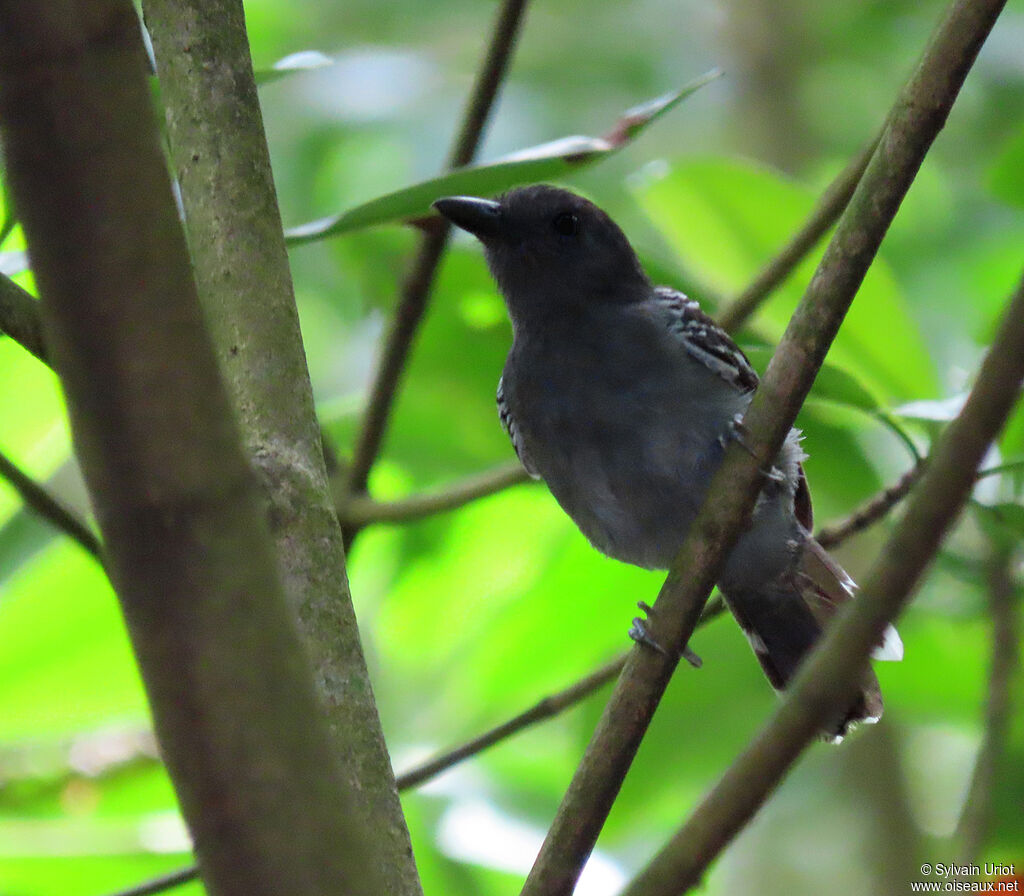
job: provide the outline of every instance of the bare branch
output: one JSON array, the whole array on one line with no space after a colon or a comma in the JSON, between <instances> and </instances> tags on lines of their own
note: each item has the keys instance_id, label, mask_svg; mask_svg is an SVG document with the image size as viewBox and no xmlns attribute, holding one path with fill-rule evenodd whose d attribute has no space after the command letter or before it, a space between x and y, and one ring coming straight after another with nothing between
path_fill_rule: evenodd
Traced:
<instances>
[{"instance_id":1,"label":"bare branch","mask_svg":"<svg viewBox=\"0 0 1024 896\"><path fill-rule=\"evenodd\" d=\"M400 300L387 335L362 426L348 473L348 491L354 495L365 492L370 471L380 452L394 399L416 332L425 309L438 265L450 236L450 224L439 222L423 235L409 275L404 283ZM447 167L455 168L469 163L475 155L485 125L506 72L522 22L527 0L504 0L495 25L489 48L464 114L464 120L449 157ZM350 539L356 530L352 528L348 533Z\"/></svg>"},{"instance_id":2,"label":"bare branch","mask_svg":"<svg viewBox=\"0 0 1024 896\"><path fill-rule=\"evenodd\" d=\"M815 536L816 540L825 548L832 548L879 521L907 496L922 474L925 467L923 463L911 468L894 483L868 499L844 519L832 525L821 528Z\"/></svg>"},{"instance_id":3,"label":"bare branch","mask_svg":"<svg viewBox=\"0 0 1024 896\"><path fill-rule=\"evenodd\" d=\"M651 718L692 631L718 572L762 486L760 470L777 454L881 242L934 137L942 127L962 83L1004 0L959 0L932 39L919 66L892 109L878 145L744 418L749 452L733 442L707 490L714 499L703 506L684 543L656 603L650 626L652 638L669 649L666 657L652 650L633 649L523 889L524 896L568 896L592 849Z\"/></svg>"},{"instance_id":4,"label":"bare branch","mask_svg":"<svg viewBox=\"0 0 1024 896\"><path fill-rule=\"evenodd\" d=\"M393 523L410 521L459 508L477 499L495 494L514 485L530 481L528 475L519 462L512 462L487 471L467 477L444 490L387 502L377 501L364 495L352 497L347 504L338 504L339 517L345 527L362 528L369 524L382 522ZM345 496L339 496L343 502Z\"/></svg>"},{"instance_id":5,"label":"bare branch","mask_svg":"<svg viewBox=\"0 0 1024 896\"><path fill-rule=\"evenodd\" d=\"M49 363L43 336L39 302L29 293L8 277L0 273L0 332L5 333L19 343L22 347L44 363Z\"/></svg>"},{"instance_id":6,"label":"bare branch","mask_svg":"<svg viewBox=\"0 0 1024 896\"><path fill-rule=\"evenodd\" d=\"M718 322L726 330L732 332L742 326L756 310L789 276L796 267L813 249L825 234L836 222L846 207L877 145L877 139L867 147L830 183L807 220L788 242L765 266L742 292L726 306L718 316Z\"/></svg>"},{"instance_id":7,"label":"bare branch","mask_svg":"<svg viewBox=\"0 0 1024 896\"><path fill-rule=\"evenodd\" d=\"M199 870L197 866L193 865L157 877L109 895L112 896L152 896L196 880L199 876Z\"/></svg>"},{"instance_id":8,"label":"bare branch","mask_svg":"<svg viewBox=\"0 0 1024 896\"><path fill-rule=\"evenodd\" d=\"M88 525L52 495L43 487L26 474L4 454L0 452L0 477L8 481L22 499L26 506L77 542L84 550L102 563L102 549L99 539Z\"/></svg>"},{"instance_id":9,"label":"bare branch","mask_svg":"<svg viewBox=\"0 0 1024 896\"><path fill-rule=\"evenodd\" d=\"M398 776L399 789L416 786L458 763L541 721L551 718L574 706L621 673L629 654L622 655L593 671L567 687L541 700L528 709L464 744ZM719 596L708 602L697 626L702 626L725 612L725 604Z\"/></svg>"},{"instance_id":10,"label":"bare branch","mask_svg":"<svg viewBox=\"0 0 1024 896\"><path fill-rule=\"evenodd\" d=\"M803 750L812 742L826 717L856 689L871 649L880 642L884 630L909 601L911 592L940 547L945 534L969 498L978 467L1016 403L1024 375L1024 279L1010 303L963 412L946 428L903 517L871 570L856 601L850 601L797 674L777 712L668 843L624 891L624 896L677 896L697 885L710 863L758 809ZM945 26L963 28L965 36L990 26L1001 5L985 10L964 10L965 2L955 7Z\"/></svg>"},{"instance_id":11,"label":"bare branch","mask_svg":"<svg viewBox=\"0 0 1024 896\"><path fill-rule=\"evenodd\" d=\"M551 718L580 702L619 675L625 663L626 655L622 655L589 674L569 687L543 699L527 710L458 747L398 776L399 789L416 786L470 757L502 741L537 722Z\"/></svg>"}]
</instances>

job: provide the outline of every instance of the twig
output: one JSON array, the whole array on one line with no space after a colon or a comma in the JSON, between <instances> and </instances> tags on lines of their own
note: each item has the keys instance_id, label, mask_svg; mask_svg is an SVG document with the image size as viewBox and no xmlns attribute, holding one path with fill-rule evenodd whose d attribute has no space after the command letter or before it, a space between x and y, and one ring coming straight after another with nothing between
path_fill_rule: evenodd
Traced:
<instances>
[{"instance_id":1,"label":"twig","mask_svg":"<svg viewBox=\"0 0 1024 896\"><path fill-rule=\"evenodd\" d=\"M0 451L0 477L8 481L22 499L26 506L77 542L84 550L103 563L102 547L98 538L85 522L80 519L45 489L26 474L4 454Z\"/></svg>"},{"instance_id":2,"label":"twig","mask_svg":"<svg viewBox=\"0 0 1024 896\"><path fill-rule=\"evenodd\" d=\"M456 509L479 498L491 495L517 484L529 481L529 477L519 462L512 462L481 473L467 477L444 490L387 502L374 500L364 495L354 496L347 504L339 503L337 508L343 527L362 528L372 523L385 522L391 523L411 521L435 514ZM337 496L340 501L344 501L344 496Z\"/></svg>"},{"instance_id":3,"label":"twig","mask_svg":"<svg viewBox=\"0 0 1024 896\"><path fill-rule=\"evenodd\" d=\"M353 496L365 492L370 471L381 449L398 385L407 361L412 342L425 309L436 271L450 234L450 224L438 222L423 235L409 275L403 285L401 297L387 335L363 422L348 473L348 490ZM507 69L523 19L526 0L504 0L495 25L489 49L466 108L463 122L447 163L447 168L456 168L469 163L474 157L487 119ZM350 540L356 530L350 528L346 541Z\"/></svg>"},{"instance_id":4,"label":"twig","mask_svg":"<svg viewBox=\"0 0 1024 896\"><path fill-rule=\"evenodd\" d=\"M877 145L877 139L858 154L828 186L803 226L791 237L789 241L762 269L742 292L726 306L718 316L719 324L728 331L734 331L744 324L766 298L781 284L835 223L849 202Z\"/></svg>"},{"instance_id":5,"label":"twig","mask_svg":"<svg viewBox=\"0 0 1024 896\"><path fill-rule=\"evenodd\" d=\"M416 786L469 757L542 720L548 719L575 705L620 674L626 659L625 653L576 682L568 688L541 700L529 709L460 746L397 777L399 790Z\"/></svg>"},{"instance_id":6,"label":"twig","mask_svg":"<svg viewBox=\"0 0 1024 896\"><path fill-rule=\"evenodd\" d=\"M40 313L40 305L34 297L7 276L0 274L0 331L7 334L43 363L50 364L44 341Z\"/></svg>"},{"instance_id":7,"label":"twig","mask_svg":"<svg viewBox=\"0 0 1024 896\"><path fill-rule=\"evenodd\" d=\"M150 896L191 882L199 878L199 866L193 865L173 872L165 874L109 895L112 896Z\"/></svg>"},{"instance_id":8,"label":"twig","mask_svg":"<svg viewBox=\"0 0 1024 896\"><path fill-rule=\"evenodd\" d=\"M920 463L906 472L892 485L887 487L868 499L847 517L833 525L822 527L814 537L825 548L835 547L850 537L862 531L880 520L908 495L923 472L926 459L922 459ZM1017 459L977 471L975 481L988 477L1022 469L1024 461Z\"/></svg>"},{"instance_id":9,"label":"twig","mask_svg":"<svg viewBox=\"0 0 1024 896\"><path fill-rule=\"evenodd\" d=\"M1020 663L1021 638L1018 606L1020 589L1012 574L1014 551L1008 546L993 547L987 568L989 607L992 624L992 649L983 738L962 811L953 840L960 861L966 864L977 861L986 843L989 831L992 800L998 765L1005 752L1013 706L1012 684Z\"/></svg>"},{"instance_id":10,"label":"twig","mask_svg":"<svg viewBox=\"0 0 1024 896\"><path fill-rule=\"evenodd\" d=\"M923 473L924 465L920 464L907 471L893 484L868 499L844 519L832 525L821 528L815 536L816 540L825 548L835 547L842 542L879 521L910 493L911 489Z\"/></svg>"},{"instance_id":11,"label":"twig","mask_svg":"<svg viewBox=\"0 0 1024 896\"><path fill-rule=\"evenodd\" d=\"M533 724L553 717L582 701L620 674L629 655L625 653L565 688L542 699L528 709L462 745L398 776L399 790L418 785L460 762L475 755ZM697 626L702 626L726 612L725 604L719 596L708 602Z\"/></svg>"},{"instance_id":12,"label":"twig","mask_svg":"<svg viewBox=\"0 0 1024 896\"><path fill-rule=\"evenodd\" d=\"M876 149L743 420L749 449L731 444L707 491L715 500L705 503L690 530L655 605L649 628L652 638L676 655L687 643L705 599L762 486L760 467L779 450L880 244L927 151L943 123L983 41L1003 5L1003 0L960 0L932 39L918 68L895 103ZM524 896L565 896L571 892L601 829L655 709L674 670L677 660L652 650L633 649L523 889ZM736 806L757 807L733 791Z\"/></svg>"},{"instance_id":13,"label":"twig","mask_svg":"<svg viewBox=\"0 0 1024 896\"><path fill-rule=\"evenodd\" d=\"M670 841L624 891L623 896L677 896L697 885L710 863L759 808L803 750L812 742L825 719L847 700L861 678L867 657L887 626L907 604L913 589L940 547L945 534L965 504L976 479L975 471L1012 410L1024 376L1024 279L1010 303L963 412L946 428L903 517L876 561L857 600L849 602L798 673L778 710ZM956 5L934 47L942 46L951 28L957 28L977 51L979 30L986 34L1002 4L995 2L986 9L964 0Z\"/></svg>"}]
</instances>

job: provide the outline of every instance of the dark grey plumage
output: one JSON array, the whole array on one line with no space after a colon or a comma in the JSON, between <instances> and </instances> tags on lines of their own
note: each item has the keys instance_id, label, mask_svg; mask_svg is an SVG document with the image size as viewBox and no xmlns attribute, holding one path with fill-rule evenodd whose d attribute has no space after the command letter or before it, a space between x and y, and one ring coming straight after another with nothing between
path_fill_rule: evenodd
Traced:
<instances>
[{"instance_id":1,"label":"dark grey plumage","mask_svg":"<svg viewBox=\"0 0 1024 896\"><path fill-rule=\"evenodd\" d=\"M668 568L698 510L738 418L747 408L759 379L741 350L691 299L673 289L652 286L624 234L606 214L581 196L540 184L511 191L495 201L456 196L434 204L445 217L482 240L488 264L507 303L515 337L498 388L499 416L523 465L532 476L543 478L560 504L599 551L647 568ZM811 503L801 464L800 434L793 429L775 461L748 526L726 562L719 586L774 687L784 687L838 605L853 595L854 583L811 537ZM878 719L883 708L876 678L866 669L862 693L853 706L839 708L826 733L840 738L852 722ZM903 650L893 630L879 649L895 659Z\"/></svg>"}]
</instances>

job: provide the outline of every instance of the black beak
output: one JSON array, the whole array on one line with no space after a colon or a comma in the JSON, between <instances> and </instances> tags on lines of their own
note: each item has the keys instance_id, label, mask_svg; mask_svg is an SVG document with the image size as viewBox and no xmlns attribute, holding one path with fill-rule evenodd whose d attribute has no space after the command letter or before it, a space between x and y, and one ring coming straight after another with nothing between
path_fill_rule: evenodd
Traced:
<instances>
[{"instance_id":1,"label":"black beak","mask_svg":"<svg viewBox=\"0 0 1024 896\"><path fill-rule=\"evenodd\" d=\"M472 234L483 241L498 236L501 230L501 207L498 202L474 197L460 196L439 199L433 203L433 207L444 217L460 228Z\"/></svg>"}]
</instances>

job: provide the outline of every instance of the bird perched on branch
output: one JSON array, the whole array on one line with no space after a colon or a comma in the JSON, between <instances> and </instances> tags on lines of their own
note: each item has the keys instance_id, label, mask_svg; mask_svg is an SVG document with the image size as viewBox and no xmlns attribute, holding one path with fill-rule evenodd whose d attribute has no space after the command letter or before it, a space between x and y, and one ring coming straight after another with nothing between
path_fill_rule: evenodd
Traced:
<instances>
[{"instance_id":1,"label":"bird perched on branch","mask_svg":"<svg viewBox=\"0 0 1024 896\"><path fill-rule=\"evenodd\" d=\"M691 299L670 288L653 286L623 232L605 213L584 198L556 187L537 185L512 190L495 201L470 197L448 197L434 203L438 213L478 238L509 310L514 337L497 393L500 418L526 471L546 482L556 499L595 547L611 557L647 568L668 569L705 497L708 485L758 384L758 376L734 341ZM838 607L854 594L854 582L812 537L811 501L801 464L800 433L793 429L771 467L750 520L724 564L718 585L774 688L783 689ZM861 690L852 705L838 708L825 733L837 740L853 722L878 720L883 707L874 672L865 669ZM890 628L874 657L898 660L903 654L898 635Z\"/></svg>"}]
</instances>

